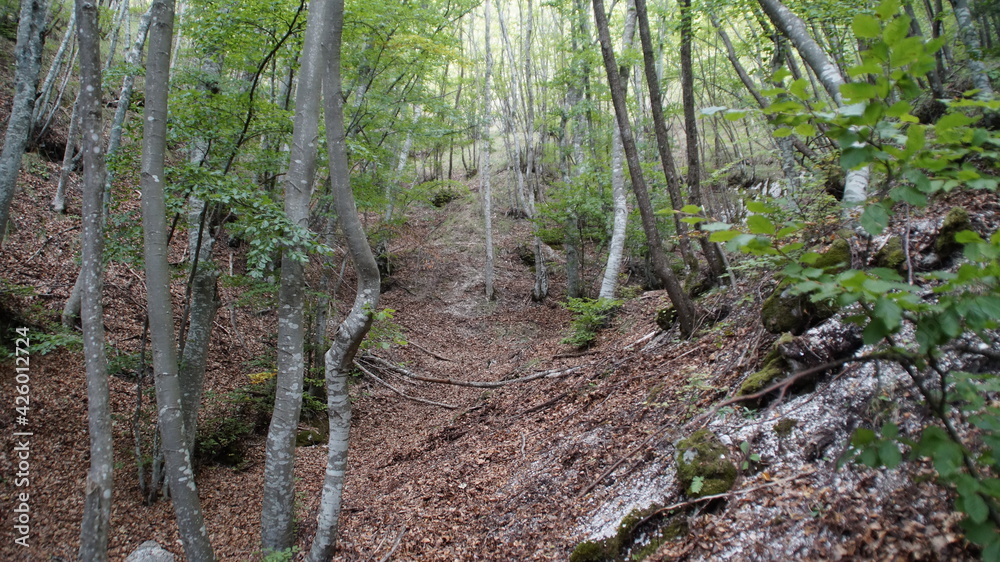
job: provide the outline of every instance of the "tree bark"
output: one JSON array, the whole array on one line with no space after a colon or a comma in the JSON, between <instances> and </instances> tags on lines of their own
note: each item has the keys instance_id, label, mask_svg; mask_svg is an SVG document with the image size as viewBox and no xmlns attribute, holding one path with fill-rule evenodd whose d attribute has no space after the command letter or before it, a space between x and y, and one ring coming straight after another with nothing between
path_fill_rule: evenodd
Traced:
<instances>
[{"instance_id":1,"label":"tree bark","mask_svg":"<svg viewBox=\"0 0 1000 562\"><path fill-rule=\"evenodd\" d=\"M78 37L80 48L81 88L77 103L83 122L83 163L84 167L82 213L82 323L88 392L88 423L90 438L90 464L85 491L84 512L81 528L79 557L83 560L106 561L111 509L114 459L102 299L103 249L103 227L101 197L105 170L102 127L101 72L97 5L94 0L77 0L75 10L78 21Z\"/></svg>"},{"instance_id":2,"label":"tree bark","mask_svg":"<svg viewBox=\"0 0 1000 562\"><path fill-rule=\"evenodd\" d=\"M65 214L65 199L66 189L73 166L74 154L76 150L81 118L80 111L80 99L83 92L81 91L74 102L70 119L70 125L66 137L66 143L56 191L51 205L54 212L61 214ZM81 72L83 64L83 56L81 56Z\"/></svg>"},{"instance_id":3,"label":"tree bark","mask_svg":"<svg viewBox=\"0 0 1000 562\"><path fill-rule=\"evenodd\" d=\"M75 32L77 16L76 10L74 9L68 22L66 30L44 80L38 91L32 117L33 128L37 130L42 124L42 115L46 113L49 98L57 78L62 68L62 64L68 49L72 50L72 41L77 37Z\"/></svg>"},{"instance_id":4,"label":"tree bark","mask_svg":"<svg viewBox=\"0 0 1000 562\"><path fill-rule=\"evenodd\" d=\"M357 275L357 292L351 311L339 326L333 342L325 357L326 367L327 401L330 428L327 465L317 522L317 532L309 553L309 560L316 562L330 560L335 549L348 449L351 409L347 385L347 376L354 357L371 324L380 297L380 280L378 268L359 218L350 183L350 170L347 159L341 89L341 44L344 8L343 0L315 0L314 9L329 16L329 32L324 43L324 57L327 62L326 73L323 83L328 154L332 190L339 219Z\"/></svg>"},{"instance_id":5,"label":"tree bark","mask_svg":"<svg viewBox=\"0 0 1000 562\"><path fill-rule=\"evenodd\" d=\"M979 91L975 96L980 99L988 100L993 98L994 92L983 62L982 50L980 41L967 0L951 0L960 38L965 47L968 58L968 66L972 76L973 83Z\"/></svg>"},{"instance_id":6,"label":"tree bark","mask_svg":"<svg viewBox=\"0 0 1000 562\"><path fill-rule=\"evenodd\" d=\"M147 66L143 146L141 169L142 207L148 307L159 423L170 491L180 536L188 560L211 561L215 559L204 522L185 435L170 293L170 272L167 260L167 230L164 185L165 181L164 169L169 65L174 16L172 0L154 0L152 7L149 58Z\"/></svg>"},{"instance_id":7,"label":"tree bark","mask_svg":"<svg viewBox=\"0 0 1000 562\"><path fill-rule=\"evenodd\" d=\"M612 194L614 214L611 240L609 246L608 256L598 296L599 299L613 299L618 280L623 254L628 214L624 172L624 158L621 131L616 122L612 130L611 174ZM629 5L623 33L623 51L631 47L633 43L637 18L637 12L634 0ZM626 89L630 72L630 65L622 64L618 71L621 77L623 94L627 94Z\"/></svg>"},{"instance_id":8,"label":"tree bark","mask_svg":"<svg viewBox=\"0 0 1000 562\"><path fill-rule=\"evenodd\" d=\"M482 145L480 157L481 161L479 172L480 178L480 186L483 208L485 239L484 282L486 299L492 301L495 297L495 274L494 269L495 263L492 224L492 196L490 179L490 155L491 133L490 129L491 99L491 82L493 66L493 59L490 46L490 27L489 6L488 2L484 2L485 24L485 42L486 68L483 80L483 88L481 101L482 109L481 141Z\"/></svg>"},{"instance_id":9,"label":"tree bark","mask_svg":"<svg viewBox=\"0 0 1000 562\"><path fill-rule=\"evenodd\" d=\"M294 256L303 248L288 248L283 251L278 305L277 374L275 401L267 440L262 511L261 518L264 553L280 551L292 547L295 515L294 468L297 427L301 411L305 362L304 340L305 332L303 313L305 305L305 284L303 263ZM296 93L294 122L289 165L284 181L285 211L289 221L303 229L308 229L309 202L314 181L319 143L318 128L325 62L322 42L327 33L329 2L315 3L308 21L300 62L300 73ZM330 95L339 95L339 89Z\"/></svg>"},{"instance_id":10,"label":"tree bark","mask_svg":"<svg viewBox=\"0 0 1000 562\"><path fill-rule=\"evenodd\" d=\"M633 190L636 196L654 270L666 288L668 295L676 310L682 335L687 338L693 334L695 327L695 310L693 302L683 290L667 261L649 197L637 151L628 118L623 89L612 49L606 14L604 10L603 0L593 0L594 13L605 69L608 79L617 122L622 134L622 139L628 165L632 180Z\"/></svg>"},{"instance_id":11,"label":"tree bark","mask_svg":"<svg viewBox=\"0 0 1000 562\"><path fill-rule=\"evenodd\" d=\"M48 0L22 0L15 49L16 68L13 100L2 150L0 154L0 243L5 238L11 202L13 198L22 159L32 126L32 119L40 70Z\"/></svg>"}]
</instances>

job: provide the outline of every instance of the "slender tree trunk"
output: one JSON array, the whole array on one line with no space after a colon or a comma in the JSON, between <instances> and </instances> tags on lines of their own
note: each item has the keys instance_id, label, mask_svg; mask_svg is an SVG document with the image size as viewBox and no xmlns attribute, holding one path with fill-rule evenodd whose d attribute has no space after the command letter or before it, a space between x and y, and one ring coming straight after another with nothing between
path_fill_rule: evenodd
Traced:
<instances>
[{"instance_id":1,"label":"slender tree trunk","mask_svg":"<svg viewBox=\"0 0 1000 562\"><path fill-rule=\"evenodd\" d=\"M268 435L265 468L262 516L262 540L265 553L284 550L292 546L295 515L294 467L297 427L301 411L305 360L304 349L305 327L303 318L305 281L303 263L294 257L302 248L290 248L283 251L278 310L278 352L275 402ZM284 181L285 195L285 212L290 222L303 229L308 229L309 202L314 181L319 142L318 127L325 61L322 41L328 32L329 14L322 11L310 13L300 63L300 72L296 95L294 124L289 167ZM313 9L329 10L329 3L318 3ZM330 96L337 96L340 90L335 90Z\"/></svg>"},{"instance_id":2,"label":"slender tree trunk","mask_svg":"<svg viewBox=\"0 0 1000 562\"><path fill-rule=\"evenodd\" d=\"M51 206L56 213L65 214L65 201L66 189L73 166L74 155L76 150L81 118L80 111L80 99L83 93L81 88L73 105L70 121L70 125L66 137L66 143L56 191ZM81 56L81 67L83 64Z\"/></svg>"},{"instance_id":3,"label":"slender tree trunk","mask_svg":"<svg viewBox=\"0 0 1000 562\"><path fill-rule=\"evenodd\" d=\"M324 82L325 118L331 185L338 216L357 275L357 292L351 311L339 326L332 345L325 356L329 423L330 427L327 468L317 521L317 532L309 554L309 560L316 562L329 560L335 549L344 479L347 461L351 411L347 385L347 375L357 350L370 327L380 297L380 281L378 268L359 218L351 187L345 140L340 62L343 21L343 0L315 0L320 13L329 14L329 31L324 51L327 66Z\"/></svg>"},{"instance_id":4,"label":"slender tree trunk","mask_svg":"<svg viewBox=\"0 0 1000 562\"><path fill-rule=\"evenodd\" d=\"M47 10L47 0L22 0L15 49L16 68L15 73L15 91L3 146L0 152L0 243L5 238L11 202L13 198L22 159L31 130L34 105L41 64L41 60Z\"/></svg>"},{"instance_id":5,"label":"slender tree trunk","mask_svg":"<svg viewBox=\"0 0 1000 562\"><path fill-rule=\"evenodd\" d=\"M61 70L67 51L72 51L72 43L76 36L75 32L77 15L74 9L67 24L66 30L44 80L38 91L32 117L33 129L39 129L42 124L42 118L48 107L48 101L57 78Z\"/></svg>"},{"instance_id":6,"label":"slender tree trunk","mask_svg":"<svg viewBox=\"0 0 1000 562\"><path fill-rule=\"evenodd\" d=\"M622 133L622 140L632 180L633 190L636 195L654 269L666 288L668 295L676 310L682 334L687 338L693 334L696 320L694 304L682 288L667 261L646 186L643 173L632 134L618 69L612 48L607 19L602 0L593 0L594 13L605 69L608 79L618 125Z\"/></svg>"},{"instance_id":7,"label":"slender tree trunk","mask_svg":"<svg viewBox=\"0 0 1000 562\"><path fill-rule=\"evenodd\" d=\"M188 560L210 561L215 559L204 523L185 435L176 347L173 332L174 325L170 294L170 270L167 261L167 230L164 185L164 159L166 147L166 118L169 66L174 13L172 0L154 0L152 8L149 59L147 63L142 166L141 172L142 206L148 306L159 423L170 491L180 536Z\"/></svg>"},{"instance_id":8,"label":"slender tree trunk","mask_svg":"<svg viewBox=\"0 0 1000 562\"><path fill-rule=\"evenodd\" d=\"M495 297L494 247L492 225L492 196L490 180L490 146L492 139L490 128L491 118L491 82L493 67L493 59L490 44L490 12L488 2L484 2L486 70L483 78L481 128L481 139L482 145L480 157L481 161L479 172L480 176L480 188L483 206L485 241L484 281L486 299L492 301Z\"/></svg>"},{"instance_id":9,"label":"slender tree trunk","mask_svg":"<svg viewBox=\"0 0 1000 562\"><path fill-rule=\"evenodd\" d=\"M665 176L672 207L677 212L684 206L684 199L681 190L681 181L677 171L663 112L663 104L659 85L660 81L657 75L656 65L645 0L636 0L637 21L642 48L645 74L650 100L650 105L659 156ZM672 215L675 228L679 236L681 251L688 266L693 273L699 269L698 262L691 249L686 224L680 221L681 216L676 213Z\"/></svg>"},{"instance_id":10,"label":"slender tree trunk","mask_svg":"<svg viewBox=\"0 0 1000 562\"><path fill-rule=\"evenodd\" d=\"M624 171L624 155L621 132L616 121L612 130L611 173L612 194L614 214L612 232L607 261L604 271L598 299L613 299L623 258L623 252L626 232L628 213ZM637 18L636 1L632 0L629 5L624 27L622 48L623 52L633 45ZM631 69L629 64L623 64L618 68L621 79L623 94L627 94L626 89Z\"/></svg>"},{"instance_id":11,"label":"slender tree trunk","mask_svg":"<svg viewBox=\"0 0 1000 562\"><path fill-rule=\"evenodd\" d=\"M83 560L107 561L107 546L110 522L114 462L102 299L103 249L103 227L101 197L105 170L102 127L101 73L97 5L94 0L77 0L75 10L79 23L81 90L77 104L82 115L84 134L83 147L84 170L82 212L82 290L83 294L82 319L85 361L88 383L88 422L90 438L90 464L85 491L84 512L81 528L79 557Z\"/></svg>"}]
</instances>

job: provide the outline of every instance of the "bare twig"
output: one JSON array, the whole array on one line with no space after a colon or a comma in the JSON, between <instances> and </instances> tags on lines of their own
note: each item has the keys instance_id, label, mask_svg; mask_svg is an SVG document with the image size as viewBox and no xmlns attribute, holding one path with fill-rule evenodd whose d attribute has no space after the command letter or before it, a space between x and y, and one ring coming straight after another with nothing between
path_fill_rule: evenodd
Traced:
<instances>
[{"instance_id":1,"label":"bare twig","mask_svg":"<svg viewBox=\"0 0 1000 562\"><path fill-rule=\"evenodd\" d=\"M398 389L382 379L363 366L356 360L352 363L364 374L380 384L388 388L397 394L406 399L417 402L442 407L448 409L458 409L459 406L455 405L438 402L409 395Z\"/></svg>"},{"instance_id":2,"label":"bare twig","mask_svg":"<svg viewBox=\"0 0 1000 562\"><path fill-rule=\"evenodd\" d=\"M380 560L380 562L387 562L398 548L401 542L401 540L407 529L408 528L404 525L397 535L391 548Z\"/></svg>"},{"instance_id":3,"label":"bare twig","mask_svg":"<svg viewBox=\"0 0 1000 562\"><path fill-rule=\"evenodd\" d=\"M421 346L411 339L407 339L407 344L412 346L425 353L437 359L444 361L453 362L454 360L442 356Z\"/></svg>"},{"instance_id":4,"label":"bare twig","mask_svg":"<svg viewBox=\"0 0 1000 562\"><path fill-rule=\"evenodd\" d=\"M759 490L790 482L803 477L812 475L816 470L811 470L784 478L771 481L754 487L701 497L686 501L673 504L659 509L649 516L660 514L700 503L723 498L743 496Z\"/></svg>"}]
</instances>

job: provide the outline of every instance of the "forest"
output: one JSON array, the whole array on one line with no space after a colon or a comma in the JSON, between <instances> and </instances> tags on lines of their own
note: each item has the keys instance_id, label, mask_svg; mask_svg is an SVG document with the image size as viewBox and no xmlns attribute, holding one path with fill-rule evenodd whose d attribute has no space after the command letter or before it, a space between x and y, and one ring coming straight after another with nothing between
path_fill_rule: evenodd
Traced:
<instances>
[{"instance_id":1,"label":"forest","mask_svg":"<svg viewBox=\"0 0 1000 562\"><path fill-rule=\"evenodd\" d=\"M992 0L508 0L311 0L0 0L0 435L1 559L139 561L289 560L1000 560L1000 98L1000 4Z\"/></svg>"}]
</instances>

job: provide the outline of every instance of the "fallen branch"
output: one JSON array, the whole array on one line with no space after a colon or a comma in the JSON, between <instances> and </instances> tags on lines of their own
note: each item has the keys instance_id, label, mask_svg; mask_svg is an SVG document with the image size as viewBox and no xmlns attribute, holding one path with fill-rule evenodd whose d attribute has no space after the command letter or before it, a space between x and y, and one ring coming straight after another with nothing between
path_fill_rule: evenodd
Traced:
<instances>
[{"instance_id":1,"label":"fallen branch","mask_svg":"<svg viewBox=\"0 0 1000 562\"><path fill-rule=\"evenodd\" d=\"M388 561L398 548L401 542L402 537L407 530L407 527L404 525L397 535L391 548L380 560L380 562L388 562Z\"/></svg>"},{"instance_id":2,"label":"fallen branch","mask_svg":"<svg viewBox=\"0 0 1000 562\"><path fill-rule=\"evenodd\" d=\"M741 496L746 495L759 490L790 482L800 478L814 474L816 470L811 470L801 473L780 479L770 481L766 483L754 487L701 497L663 507L650 514L647 518L670 511L709 501L716 499Z\"/></svg>"},{"instance_id":3,"label":"fallen branch","mask_svg":"<svg viewBox=\"0 0 1000 562\"><path fill-rule=\"evenodd\" d=\"M408 338L407 344L412 346L425 353L435 358L443 361L454 362L454 360L442 356L438 354L423 347L412 340Z\"/></svg>"},{"instance_id":4,"label":"fallen branch","mask_svg":"<svg viewBox=\"0 0 1000 562\"><path fill-rule=\"evenodd\" d=\"M551 370L539 372L521 378L498 381L471 381L455 379L430 377L419 375L374 355L365 355L361 360L370 361L410 379L433 383L478 388L497 388L517 383L521 383L543 378L553 378L566 375L581 369L579 366L564 370Z\"/></svg>"},{"instance_id":5,"label":"fallen branch","mask_svg":"<svg viewBox=\"0 0 1000 562\"><path fill-rule=\"evenodd\" d=\"M458 406L434 401L408 395L380 378L360 364L356 359L353 364L367 376L382 385L388 388L397 394L406 399L417 402L442 407L448 409L458 409Z\"/></svg>"}]
</instances>

